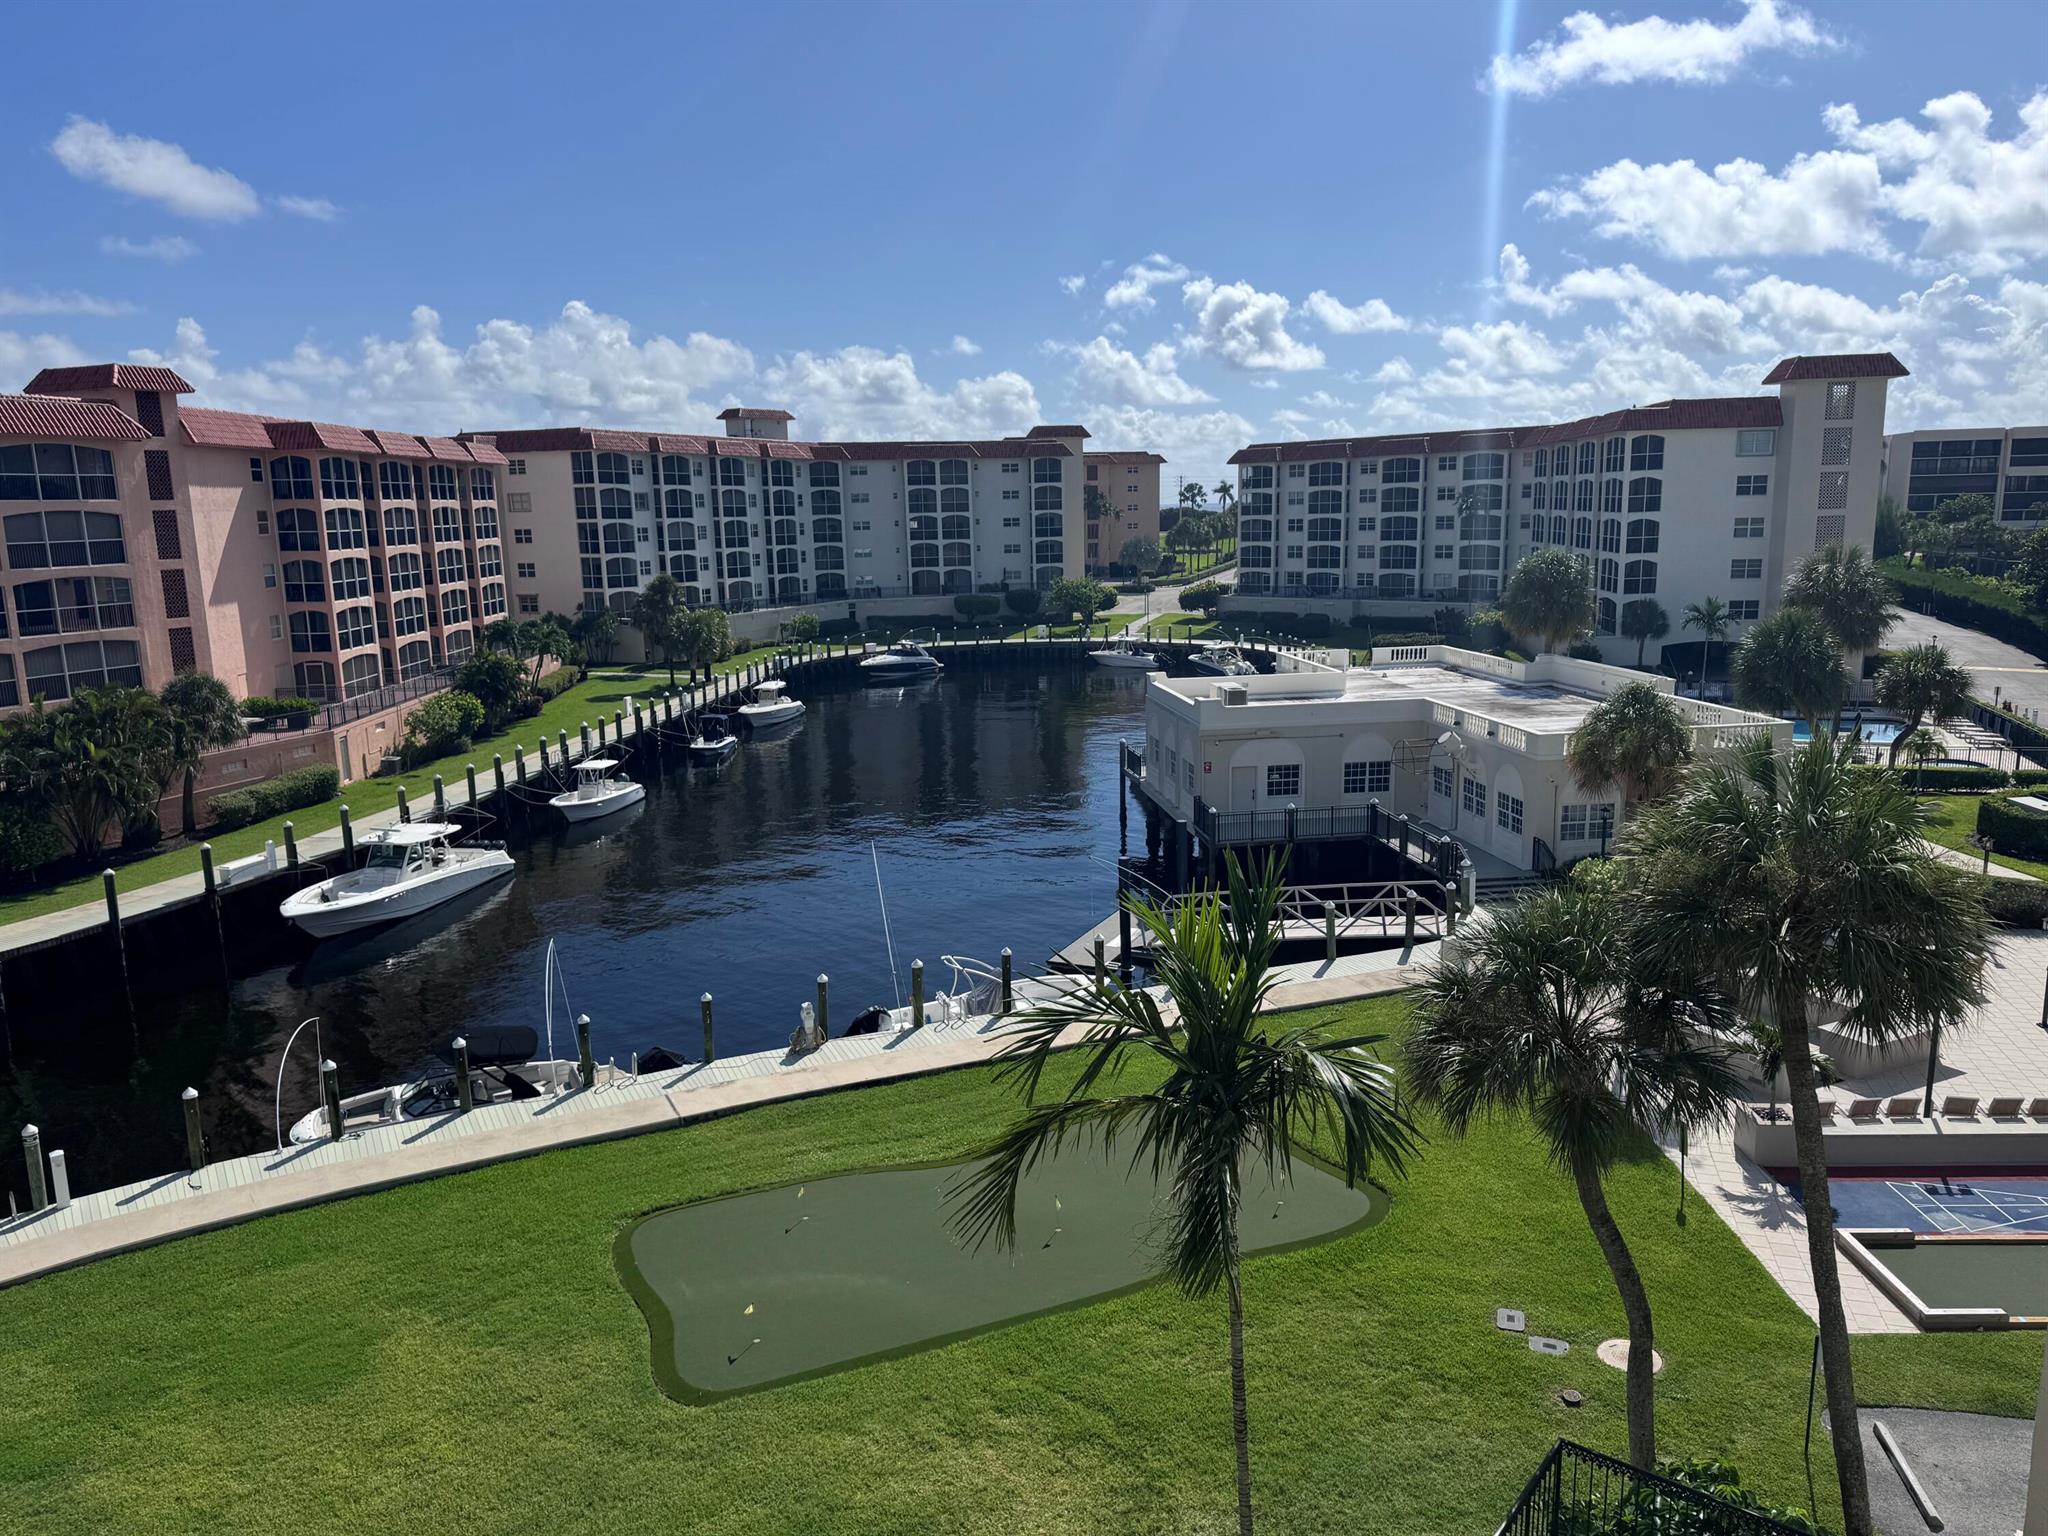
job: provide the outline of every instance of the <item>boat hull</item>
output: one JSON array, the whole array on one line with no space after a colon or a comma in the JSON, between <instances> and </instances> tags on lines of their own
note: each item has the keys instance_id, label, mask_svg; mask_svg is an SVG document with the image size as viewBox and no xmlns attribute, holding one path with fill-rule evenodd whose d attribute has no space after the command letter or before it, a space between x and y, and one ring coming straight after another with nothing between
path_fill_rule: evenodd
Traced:
<instances>
[{"instance_id":1,"label":"boat hull","mask_svg":"<svg viewBox=\"0 0 2048 1536\"><path fill-rule=\"evenodd\" d=\"M1148 671L1159 670L1161 664L1157 658L1147 653L1126 653L1098 651L1090 654L1090 659L1094 664L1110 669L1134 671Z\"/></svg>"},{"instance_id":2,"label":"boat hull","mask_svg":"<svg viewBox=\"0 0 2048 1536\"><path fill-rule=\"evenodd\" d=\"M759 728L783 724L800 717L807 709L803 702L796 700L786 700L773 706L743 705L737 709L738 716L751 727Z\"/></svg>"},{"instance_id":3,"label":"boat hull","mask_svg":"<svg viewBox=\"0 0 2048 1536\"><path fill-rule=\"evenodd\" d=\"M588 821L620 811L640 802L645 797L645 786L637 782L623 780L608 794L579 799L573 791L553 798L549 802L571 823Z\"/></svg>"},{"instance_id":4,"label":"boat hull","mask_svg":"<svg viewBox=\"0 0 2048 1536\"><path fill-rule=\"evenodd\" d=\"M317 893L335 883L328 881L301 891L281 904L280 913L312 936L323 939L358 932L417 915L513 873L515 861L501 850L475 850L471 858L386 891L323 902Z\"/></svg>"},{"instance_id":5,"label":"boat hull","mask_svg":"<svg viewBox=\"0 0 2048 1536\"><path fill-rule=\"evenodd\" d=\"M885 665L864 662L860 666L861 677L872 681L897 682L935 675L940 669L940 665L935 662L890 663Z\"/></svg>"}]
</instances>

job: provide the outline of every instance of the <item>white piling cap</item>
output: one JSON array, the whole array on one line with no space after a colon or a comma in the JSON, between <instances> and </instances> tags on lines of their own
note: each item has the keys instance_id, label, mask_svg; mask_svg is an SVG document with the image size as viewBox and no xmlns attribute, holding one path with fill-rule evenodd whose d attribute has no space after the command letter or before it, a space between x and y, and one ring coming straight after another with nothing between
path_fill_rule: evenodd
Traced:
<instances>
[{"instance_id":1,"label":"white piling cap","mask_svg":"<svg viewBox=\"0 0 2048 1536\"><path fill-rule=\"evenodd\" d=\"M21 1133L24 1139L35 1136L39 1136L39 1128L32 1123L23 1125Z\"/></svg>"},{"instance_id":2,"label":"white piling cap","mask_svg":"<svg viewBox=\"0 0 2048 1536\"><path fill-rule=\"evenodd\" d=\"M829 978L826 973L819 973L817 980L820 984L828 982Z\"/></svg>"},{"instance_id":3,"label":"white piling cap","mask_svg":"<svg viewBox=\"0 0 2048 1536\"><path fill-rule=\"evenodd\" d=\"M457 1036L452 1043L452 1049L461 1050L467 1049L468 1042L465 1037Z\"/></svg>"},{"instance_id":4,"label":"white piling cap","mask_svg":"<svg viewBox=\"0 0 2048 1536\"><path fill-rule=\"evenodd\" d=\"M586 1014L579 1014L575 1022L579 1026L587 1026L590 1022L590 1017Z\"/></svg>"},{"instance_id":5,"label":"white piling cap","mask_svg":"<svg viewBox=\"0 0 2048 1536\"><path fill-rule=\"evenodd\" d=\"M324 1073L338 1070L337 1064L331 1059L324 1059L320 1065L320 1070Z\"/></svg>"},{"instance_id":6,"label":"white piling cap","mask_svg":"<svg viewBox=\"0 0 2048 1536\"><path fill-rule=\"evenodd\" d=\"M708 990L702 994L700 1001L706 1003L713 1001L712 995Z\"/></svg>"},{"instance_id":7,"label":"white piling cap","mask_svg":"<svg viewBox=\"0 0 2048 1536\"><path fill-rule=\"evenodd\" d=\"M198 1094L196 1088L188 1086L181 1092L181 1100L189 1102L198 1099Z\"/></svg>"}]
</instances>

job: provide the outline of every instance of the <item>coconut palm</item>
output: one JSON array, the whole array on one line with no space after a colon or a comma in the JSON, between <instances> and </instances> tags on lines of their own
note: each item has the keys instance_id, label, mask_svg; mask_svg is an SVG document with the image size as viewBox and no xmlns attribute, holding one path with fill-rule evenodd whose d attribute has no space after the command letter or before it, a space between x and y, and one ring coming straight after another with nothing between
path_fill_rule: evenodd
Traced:
<instances>
[{"instance_id":1,"label":"coconut palm","mask_svg":"<svg viewBox=\"0 0 2048 1536\"><path fill-rule=\"evenodd\" d=\"M1822 547L1804 558L1786 579L1784 606L1809 609L1819 614L1844 651L1860 654L1877 648L1891 622L1889 611L1897 596L1889 581L1871 564L1860 546L1830 546Z\"/></svg>"},{"instance_id":2,"label":"coconut palm","mask_svg":"<svg viewBox=\"0 0 2048 1536\"><path fill-rule=\"evenodd\" d=\"M246 735L238 703L226 685L209 674L194 671L177 676L164 686L158 696L168 717L171 743L165 769L174 776L183 773L182 828L188 837L196 828L196 776L201 758L206 752L235 744Z\"/></svg>"},{"instance_id":3,"label":"coconut palm","mask_svg":"<svg viewBox=\"0 0 2048 1536\"><path fill-rule=\"evenodd\" d=\"M1637 669L1643 668L1646 643L1651 639L1661 639L1668 634L1670 626L1667 612L1653 599L1644 598L1630 601L1623 606L1620 622L1620 635L1626 639L1635 639L1638 644Z\"/></svg>"},{"instance_id":4,"label":"coconut palm","mask_svg":"<svg viewBox=\"0 0 2048 1536\"><path fill-rule=\"evenodd\" d=\"M1626 1398L1630 1461L1648 1471L1655 1463L1653 1315L1646 1287L1606 1199L1603 1181L1618 1159L1662 1131L1692 1132L1724 1120L1740 1089L1728 1052L1687 1034L1733 1028L1734 1016L1722 992L1693 978L1671 986L1652 971L1627 919L1625 894L1588 883L1546 892L1503 909L1491 922L1452 941L1421 987L1404 1055L1403 1080L1421 1101L1438 1107L1455 1135L1492 1113L1527 1114L1556 1165L1569 1175L1621 1299L1629 1334Z\"/></svg>"},{"instance_id":5,"label":"coconut palm","mask_svg":"<svg viewBox=\"0 0 2048 1536\"><path fill-rule=\"evenodd\" d=\"M1535 641L1539 650L1558 652L1573 638L1592 629L1597 619L1597 604L1588 567L1579 557L1564 549L1544 547L1520 559L1501 594L1500 607L1502 619L1515 634Z\"/></svg>"},{"instance_id":6,"label":"coconut palm","mask_svg":"<svg viewBox=\"0 0 2048 1536\"><path fill-rule=\"evenodd\" d=\"M1955 714L1962 709L1974 681L1969 670L1953 663L1947 648L1930 641L1899 652L1886 659L1874 679L1877 702L1905 717L1899 733L1891 744L1888 761L1895 766L1908 737L1917 733L1923 719L1930 715L1938 720Z\"/></svg>"},{"instance_id":7,"label":"coconut palm","mask_svg":"<svg viewBox=\"0 0 2048 1536\"><path fill-rule=\"evenodd\" d=\"M1727 604L1717 597L1710 596L1686 605L1681 620L1681 628L1699 630L1702 638L1702 656L1700 680L1700 691L1702 695L1711 666L1713 645L1725 640L1732 622Z\"/></svg>"},{"instance_id":8,"label":"coconut palm","mask_svg":"<svg viewBox=\"0 0 2048 1536\"><path fill-rule=\"evenodd\" d=\"M1839 1016L1844 1032L1877 1044L1933 1029L1959 1028L1978 999L1991 951L1984 908L1971 872L1942 863L1923 839L1928 812L1895 776L1857 771L1853 738L1829 733L1779 759L1761 738L1732 758L1702 763L1672 795L1637 818L1620 846L1634 915L1659 974L1712 973L1751 1015L1769 1018L1781 1033L1816 1297L1830 1421L1846 1528L1852 1536L1868 1536L1872 1525L1837 1259L1809 1020L1818 1010Z\"/></svg>"},{"instance_id":9,"label":"coconut palm","mask_svg":"<svg viewBox=\"0 0 2048 1536\"><path fill-rule=\"evenodd\" d=\"M1651 802L1668 790L1692 755L1692 731L1672 698L1647 683L1630 683L1592 708L1568 742L1567 759L1580 788L1594 794L1616 785L1622 786L1629 806Z\"/></svg>"},{"instance_id":10,"label":"coconut palm","mask_svg":"<svg viewBox=\"0 0 2048 1536\"><path fill-rule=\"evenodd\" d=\"M1153 975L1165 999L1103 981L1026 1012L999 1057L998 1076L1021 1085L1028 1105L1020 1119L985 1150L985 1160L948 1191L956 1227L968 1241L1016 1245L1018 1186L1037 1162L1075 1141L1110 1157L1120 1145L1168 1191L1165 1269L1189 1298L1226 1290L1239 1532L1253 1530L1245 1370L1239 1212L1244 1175L1253 1167L1284 1175L1295 1152L1320 1135L1333 1148L1347 1182L1366 1178L1375 1161L1398 1173L1417 1136L1397 1102L1392 1069L1373 1054L1383 1035L1329 1037L1321 1022L1280 1027L1263 1016L1279 932L1277 913L1283 884L1277 860L1248 876L1232 859L1224 892L1198 892L1167 914L1127 895L1132 918L1154 934ZM1079 1072L1065 1093L1037 1102L1045 1068L1060 1036L1078 1030ZM1164 1081L1149 1091L1096 1097L1093 1089L1123 1068L1132 1055L1164 1067Z\"/></svg>"},{"instance_id":11,"label":"coconut palm","mask_svg":"<svg viewBox=\"0 0 2048 1536\"><path fill-rule=\"evenodd\" d=\"M1752 628L1732 653L1730 670L1737 700L1745 707L1770 713L1795 712L1807 720L1814 734L1819 735L1823 722L1832 722L1849 685L1841 660L1841 645L1819 613L1813 609L1787 606Z\"/></svg>"},{"instance_id":12,"label":"coconut palm","mask_svg":"<svg viewBox=\"0 0 2048 1536\"><path fill-rule=\"evenodd\" d=\"M1925 790L1924 771L1927 762L1941 753L1942 745L1940 738L1933 732L1923 727L1911 733L1905 742L1907 751L1916 764L1916 790Z\"/></svg>"}]
</instances>

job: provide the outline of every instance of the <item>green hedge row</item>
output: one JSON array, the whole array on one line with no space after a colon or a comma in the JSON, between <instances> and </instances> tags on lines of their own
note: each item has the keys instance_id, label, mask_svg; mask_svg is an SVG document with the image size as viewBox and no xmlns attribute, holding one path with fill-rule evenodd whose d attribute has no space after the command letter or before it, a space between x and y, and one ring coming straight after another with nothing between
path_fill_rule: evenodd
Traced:
<instances>
[{"instance_id":1,"label":"green hedge row","mask_svg":"<svg viewBox=\"0 0 2048 1536\"><path fill-rule=\"evenodd\" d=\"M240 708L245 717L270 719L318 711L322 707L316 700L295 696L280 697L254 696L242 701Z\"/></svg>"},{"instance_id":2,"label":"green hedge row","mask_svg":"<svg viewBox=\"0 0 2048 1536\"><path fill-rule=\"evenodd\" d=\"M2007 798L1992 796L1979 802L1976 826L1979 834L1990 839L1995 851L2030 858L2048 857L2048 814L2022 806Z\"/></svg>"},{"instance_id":3,"label":"green hedge row","mask_svg":"<svg viewBox=\"0 0 2048 1536\"><path fill-rule=\"evenodd\" d=\"M1971 578L1947 571L1929 572L1920 567L1907 567L1897 558L1883 561L1884 574L1898 587L1903 605L1915 609L1926 609L1947 622L1989 634L2048 660L2048 622L2008 605L1973 593L1965 588Z\"/></svg>"},{"instance_id":4,"label":"green hedge row","mask_svg":"<svg viewBox=\"0 0 2048 1536\"><path fill-rule=\"evenodd\" d=\"M563 667L544 676L534 685L533 692L538 701L544 704L583 681L583 669L576 667Z\"/></svg>"},{"instance_id":5,"label":"green hedge row","mask_svg":"<svg viewBox=\"0 0 2048 1536\"><path fill-rule=\"evenodd\" d=\"M1268 611L1255 614L1247 613L1230 615L1231 622L1241 621L1248 628L1255 628L1271 634L1303 639L1325 638L1332 634L1334 626L1330 615L1320 612Z\"/></svg>"},{"instance_id":6,"label":"green hedge row","mask_svg":"<svg viewBox=\"0 0 2048 1536\"><path fill-rule=\"evenodd\" d=\"M1988 878L1983 881L1985 907L1994 922L2016 927L2039 928L2048 918L2048 882L2025 879Z\"/></svg>"},{"instance_id":7,"label":"green hedge row","mask_svg":"<svg viewBox=\"0 0 2048 1536\"><path fill-rule=\"evenodd\" d=\"M341 781L338 769L329 764L297 769L250 787L220 794L211 801L209 809L213 829L225 831L263 821L296 809L321 803L336 796Z\"/></svg>"}]
</instances>

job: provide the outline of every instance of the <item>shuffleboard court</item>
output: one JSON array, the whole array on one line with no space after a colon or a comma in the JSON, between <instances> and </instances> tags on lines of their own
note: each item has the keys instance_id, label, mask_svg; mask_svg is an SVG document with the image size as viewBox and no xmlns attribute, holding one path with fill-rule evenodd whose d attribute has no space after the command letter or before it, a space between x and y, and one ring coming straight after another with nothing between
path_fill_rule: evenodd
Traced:
<instances>
[{"instance_id":1,"label":"shuffleboard court","mask_svg":"<svg viewBox=\"0 0 2048 1536\"><path fill-rule=\"evenodd\" d=\"M1941 1174L1918 1179L1830 1177L1829 1188L1839 1225L1856 1228L1895 1228L1934 1234L1983 1233L2048 1233L2048 1178L1991 1174L1981 1178Z\"/></svg>"},{"instance_id":2,"label":"shuffleboard court","mask_svg":"<svg viewBox=\"0 0 2048 1536\"><path fill-rule=\"evenodd\" d=\"M1128 1155L1071 1146L1024 1180L1016 1248L963 1245L950 1228L944 1194L970 1164L869 1171L694 1203L645 1216L622 1233L615 1252L621 1275L648 1319L655 1377L669 1395L695 1401L770 1386L909 1351L1142 1285L1157 1277L1161 1212L1148 1167L1127 1178ZM1245 1252L1271 1251L1334 1238L1378 1220L1388 1207L1384 1192L1366 1185L1352 1188L1317 1164L1296 1157L1290 1177L1277 1184L1262 1172L1248 1176L1241 1221Z\"/></svg>"}]
</instances>

